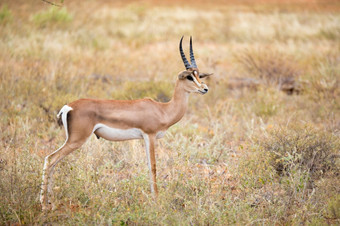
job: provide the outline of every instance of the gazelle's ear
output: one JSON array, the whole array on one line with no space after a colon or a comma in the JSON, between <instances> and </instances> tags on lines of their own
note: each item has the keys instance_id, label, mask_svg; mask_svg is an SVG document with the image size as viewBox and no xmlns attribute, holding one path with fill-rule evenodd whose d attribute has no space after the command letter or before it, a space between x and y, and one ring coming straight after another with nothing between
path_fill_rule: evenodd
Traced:
<instances>
[{"instance_id":1,"label":"gazelle's ear","mask_svg":"<svg viewBox=\"0 0 340 226\"><path fill-rule=\"evenodd\" d=\"M186 77L192 73L193 72L188 71L184 71L180 73L179 72L178 79L182 80L186 78Z\"/></svg>"},{"instance_id":2,"label":"gazelle's ear","mask_svg":"<svg viewBox=\"0 0 340 226\"><path fill-rule=\"evenodd\" d=\"M199 76L199 78L204 78L209 76L213 74L214 73L200 73Z\"/></svg>"}]
</instances>

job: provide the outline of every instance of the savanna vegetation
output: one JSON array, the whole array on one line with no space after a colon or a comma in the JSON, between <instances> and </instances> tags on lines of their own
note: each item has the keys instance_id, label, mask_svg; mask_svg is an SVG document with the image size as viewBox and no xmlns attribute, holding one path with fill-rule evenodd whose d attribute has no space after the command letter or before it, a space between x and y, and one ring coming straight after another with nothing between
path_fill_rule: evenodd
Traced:
<instances>
[{"instance_id":1,"label":"savanna vegetation","mask_svg":"<svg viewBox=\"0 0 340 226\"><path fill-rule=\"evenodd\" d=\"M42 1L24 0L11 1L1 0L0 7L0 225L41 224L95 224L114 225L118 224L223 225L230 224L245 225L315 225L340 224L340 159L340 5L339 1L154 1L64 1L61 7L55 7ZM64 130L57 126L56 114L64 104L80 98L127 99L150 97L160 101L169 101L177 74L184 69L178 50L179 38L193 36L196 61L201 71L215 73L206 82L211 90L205 96L191 95L188 111L182 121L170 128L165 137L159 141L157 148L157 170L160 193L158 200L153 200L149 187L147 163L142 141L111 142L91 137L83 147L65 158L56 168L53 200L56 204L53 210L43 213L40 208L39 193L44 157L63 144L65 137Z\"/></svg>"}]
</instances>

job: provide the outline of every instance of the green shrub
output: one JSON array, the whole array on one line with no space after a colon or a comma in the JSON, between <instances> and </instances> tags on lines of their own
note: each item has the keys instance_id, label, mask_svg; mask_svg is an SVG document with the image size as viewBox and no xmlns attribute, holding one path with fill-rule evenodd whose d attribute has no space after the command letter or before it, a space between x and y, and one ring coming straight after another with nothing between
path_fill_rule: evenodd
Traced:
<instances>
[{"instance_id":1,"label":"green shrub","mask_svg":"<svg viewBox=\"0 0 340 226\"><path fill-rule=\"evenodd\" d=\"M63 25L67 24L72 21L73 17L72 16L67 10L66 8L62 8L52 7L48 9L48 10L37 13L32 16L32 19L35 24L40 27L44 27L54 25Z\"/></svg>"}]
</instances>

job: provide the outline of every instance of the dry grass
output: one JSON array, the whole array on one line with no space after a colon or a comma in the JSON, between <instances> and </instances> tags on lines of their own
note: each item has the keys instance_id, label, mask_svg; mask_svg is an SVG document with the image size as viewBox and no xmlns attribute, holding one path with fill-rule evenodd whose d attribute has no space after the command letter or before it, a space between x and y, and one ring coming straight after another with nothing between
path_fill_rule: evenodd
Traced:
<instances>
[{"instance_id":1,"label":"dry grass","mask_svg":"<svg viewBox=\"0 0 340 226\"><path fill-rule=\"evenodd\" d=\"M339 86L340 76L340 30L339 3L334 1L306 3L302 1L279 1L205 2L162 1L126 2L88 1L84 3L65 1L64 8L54 8L42 2L24 1L8 1L0 7L0 194L0 224L175 224L195 225L258 224L272 225L303 224L339 224L339 170L340 100ZM169 129L167 136L158 142L157 153L158 184L160 188L160 196L157 202L153 201L149 190L147 166L142 142L134 141L115 143L93 137L79 150L67 157L56 166L54 196L56 209L45 214L41 213L38 198L44 157L64 143L64 131L57 127L55 115L64 104L82 97L98 98L129 99L147 96L163 101L170 99L177 73L183 68L178 51L178 40L183 35L193 35L197 62L201 71L215 72L207 82L211 91L205 96L191 95L188 112L181 122ZM289 95L282 91L283 81L288 81L300 90Z\"/></svg>"}]
</instances>

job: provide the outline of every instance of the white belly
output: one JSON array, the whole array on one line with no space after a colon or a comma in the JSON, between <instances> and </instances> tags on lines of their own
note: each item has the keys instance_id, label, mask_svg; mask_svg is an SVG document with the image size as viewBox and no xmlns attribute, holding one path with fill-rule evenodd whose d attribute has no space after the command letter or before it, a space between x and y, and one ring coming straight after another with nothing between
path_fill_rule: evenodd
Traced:
<instances>
[{"instance_id":1,"label":"white belly","mask_svg":"<svg viewBox=\"0 0 340 226\"><path fill-rule=\"evenodd\" d=\"M107 140L116 141L121 141L135 139L141 139L143 138L142 134L143 134L142 130L136 128L126 129L118 129L109 127L103 124L96 124L93 130L99 137L101 137Z\"/></svg>"},{"instance_id":2,"label":"white belly","mask_svg":"<svg viewBox=\"0 0 340 226\"><path fill-rule=\"evenodd\" d=\"M159 139L164 137L165 133L165 131L159 131L158 133L157 131L156 138L157 139Z\"/></svg>"},{"instance_id":3,"label":"white belly","mask_svg":"<svg viewBox=\"0 0 340 226\"><path fill-rule=\"evenodd\" d=\"M96 124L93 130L93 132L95 132L97 136L101 137L107 140L114 141L121 141L135 139L142 139L143 137L143 131L140 129L135 128L125 129L119 129L110 127L103 124ZM159 139L165 136L165 131L160 131L156 133L156 139Z\"/></svg>"}]
</instances>

